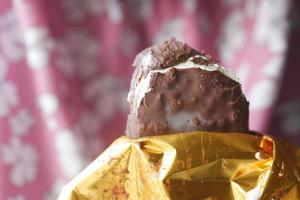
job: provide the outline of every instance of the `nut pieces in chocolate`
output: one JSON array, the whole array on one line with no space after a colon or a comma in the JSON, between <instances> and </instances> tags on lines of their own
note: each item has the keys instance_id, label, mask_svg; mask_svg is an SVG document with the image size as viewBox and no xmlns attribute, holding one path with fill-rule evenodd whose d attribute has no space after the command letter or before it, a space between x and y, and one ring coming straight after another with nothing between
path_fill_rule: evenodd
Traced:
<instances>
[{"instance_id":1,"label":"nut pieces in chocolate","mask_svg":"<svg viewBox=\"0 0 300 200\"><path fill-rule=\"evenodd\" d=\"M133 65L135 69L131 84L128 100L130 107L130 112L127 123L126 134L132 138L153 135L167 134L179 132L202 131L227 132L248 132L248 102L241 90L241 86L230 72L216 63L211 57L190 47L186 44L172 38L163 43L146 49L137 55Z\"/></svg>"}]
</instances>

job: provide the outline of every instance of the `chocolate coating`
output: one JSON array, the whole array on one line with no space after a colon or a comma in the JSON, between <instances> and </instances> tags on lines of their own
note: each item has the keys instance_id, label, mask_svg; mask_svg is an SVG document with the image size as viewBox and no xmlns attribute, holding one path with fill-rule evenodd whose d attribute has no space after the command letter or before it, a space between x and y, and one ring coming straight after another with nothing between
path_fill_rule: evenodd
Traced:
<instances>
[{"instance_id":1,"label":"chocolate coating","mask_svg":"<svg viewBox=\"0 0 300 200\"><path fill-rule=\"evenodd\" d=\"M207 59L197 59L193 60L198 64L202 64L205 65L209 64L216 63L209 55L204 54L204 52L199 52L186 44L176 40L175 38L170 38L170 39L161 44L155 45L144 50L139 53L136 57L132 65L137 68L142 68L147 71L166 68L173 66L185 61L190 58L196 55L205 56ZM148 62L143 62L146 56L148 56Z\"/></svg>"},{"instance_id":2,"label":"chocolate coating","mask_svg":"<svg viewBox=\"0 0 300 200\"><path fill-rule=\"evenodd\" d=\"M197 131L195 130L222 132L248 132L248 102L242 92L240 84L228 77L218 70L213 71L209 71L199 68L190 68L180 69L172 68L173 66L188 60L201 65L212 65L216 63L210 56L206 55L202 52L198 52L185 44L177 41L173 38L160 45L156 45L143 51L137 55L133 65L136 67L132 80L130 92L128 99L130 106L130 112L127 123L126 134L133 138L150 135L168 134L178 132ZM150 90L145 93L138 105L134 103L138 97L137 86L148 74L152 71L150 79ZM165 68L170 68L163 73L156 70Z\"/></svg>"}]
</instances>

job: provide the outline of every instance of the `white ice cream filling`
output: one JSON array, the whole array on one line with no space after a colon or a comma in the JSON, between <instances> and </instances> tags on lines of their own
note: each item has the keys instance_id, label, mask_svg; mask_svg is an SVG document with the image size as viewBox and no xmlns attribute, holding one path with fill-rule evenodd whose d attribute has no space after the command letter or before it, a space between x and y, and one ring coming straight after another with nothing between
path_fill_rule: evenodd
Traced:
<instances>
[{"instance_id":1,"label":"white ice cream filling","mask_svg":"<svg viewBox=\"0 0 300 200\"><path fill-rule=\"evenodd\" d=\"M140 105L142 100L148 92L149 92L153 89L150 86L151 79L154 74L157 73L165 73L169 71L169 70L173 68L178 69L182 69L199 68L203 70L210 71L217 71L217 70L224 74L224 75L237 82L239 82L238 78L236 77L234 73L224 67L217 64L205 65L200 65L195 63L191 61L193 57L188 60L175 66L164 69L150 71L144 79L142 79L136 87L134 91L128 93L128 100L131 99L134 108L138 109ZM134 92L133 94L131 93Z\"/></svg>"}]
</instances>

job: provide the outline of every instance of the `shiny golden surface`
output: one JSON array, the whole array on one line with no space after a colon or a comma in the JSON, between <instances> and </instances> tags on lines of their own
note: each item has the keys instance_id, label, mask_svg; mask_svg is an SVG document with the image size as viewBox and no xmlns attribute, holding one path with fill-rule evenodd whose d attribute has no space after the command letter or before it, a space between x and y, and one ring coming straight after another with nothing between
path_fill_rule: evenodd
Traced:
<instances>
[{"instance_id":1,"label":"shiny golden surface","mask_svg":"<svg viewBox=\"0 0 300 200\"><path fill-rule=\"evenodd\" d=\"M219 199L223 200L230 199L242 200L247 199L300 199L300 166L300 151L291 145L276 139L265 136L257 136L248 134L234 133L226 134L220 133L192 132L188 133L148 137L133 140L123 137L118 139L79 175L64 187L58 199L63 200L76 200L129 199L157 200L164 199Z\"/></svg>"}]
</instances>

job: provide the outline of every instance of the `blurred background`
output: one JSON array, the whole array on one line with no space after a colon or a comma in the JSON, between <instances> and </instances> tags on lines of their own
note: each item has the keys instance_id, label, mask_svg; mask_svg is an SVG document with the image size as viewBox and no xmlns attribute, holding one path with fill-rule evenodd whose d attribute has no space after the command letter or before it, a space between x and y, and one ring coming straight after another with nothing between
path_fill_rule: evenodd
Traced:
<instances>
[{"instance_id":1,"label":"blurred background","mask_svg":"<svg viewBox=\"0 0 300 200\"><path fill-rule=\"evenodd\" d=\"M300 9L298 1L286 0L189 0L183 1L167 0L163 1L147 0L50 0L0 0L0 200L46 200L55 199L58 192L64 184L78 173L106 147L116 138L123 134L128 110L126 98L133 69L131 64L136 54L144 48L155 43L161 42L172 36L188 43L193 47L205 51L219 60L221 64L230 68L239 76L244 91L250 103L250 125L251 129L285 138L300 146Z\"/></svg>"}]
</instances>

